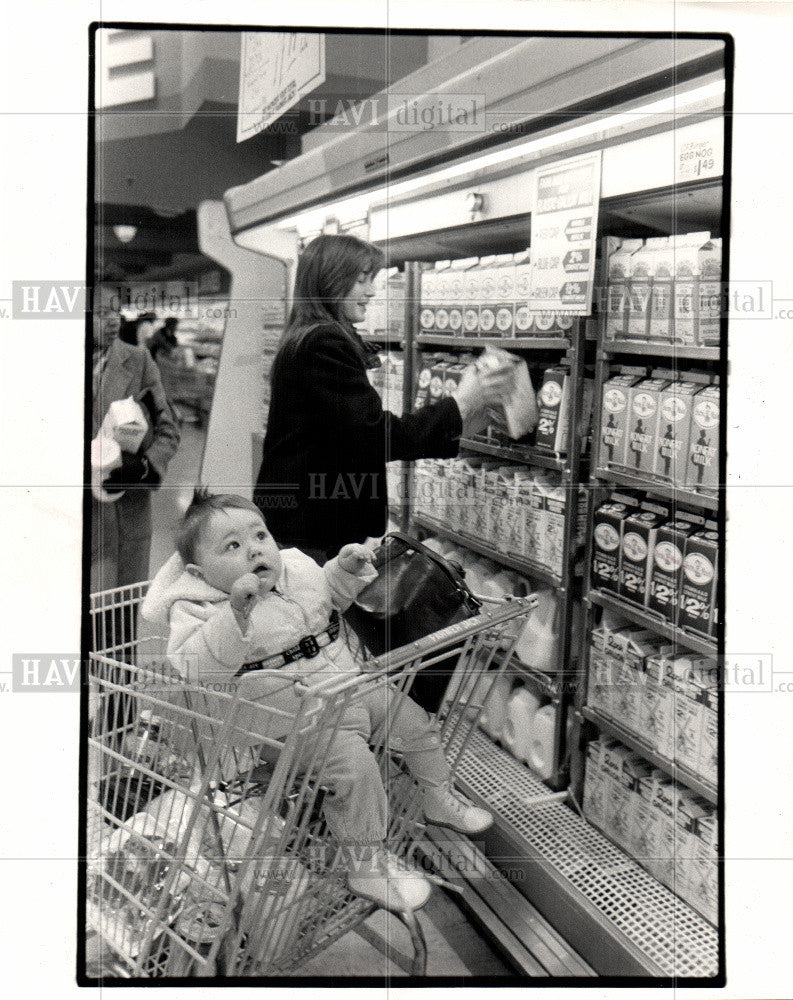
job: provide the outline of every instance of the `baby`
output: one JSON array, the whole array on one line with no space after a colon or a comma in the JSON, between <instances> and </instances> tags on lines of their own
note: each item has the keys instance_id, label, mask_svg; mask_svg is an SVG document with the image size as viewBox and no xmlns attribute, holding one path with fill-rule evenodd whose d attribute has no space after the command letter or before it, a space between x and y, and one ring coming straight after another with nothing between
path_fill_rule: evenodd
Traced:
<instances>
[{"instance_id":1,"label":"baby","mask_svg":"<svg viewBox=\"0 0 793 1000\"><path fill-rule=\"evenodd\" d=\"M370 549L358 544L346 545L323 567L297 549L279 550L257 506L242 497L197 492L186 513L177 540L178 551L154 578L141 612L157 627L169 627L168 651L176 667L191 681L236 677L245 700L294 712L299 704L294 694L274 693L272 669L282 669L287 681L331 671L358 674L361 670L339 631L338 613L347 609L361 590L377 576ZM480 833L492 824L491 814L473 805L453 787L437 729L423 708L388 684L350 703L327 751L321 782L328 790L323 803L324 816L337 843L358 852L359 869L348 873L350 890L393 909L422 907L430 893L430 883L416 870L408 868L386 849L388 802L377 761L368 744L373 733L388 720L388 746L402 752L407 767L422 789L425 820L471 835ZM306 748L302 760L307 764L317 744ZM367 855L366 871L359 862Z\"/></svg>"}]
</instances>

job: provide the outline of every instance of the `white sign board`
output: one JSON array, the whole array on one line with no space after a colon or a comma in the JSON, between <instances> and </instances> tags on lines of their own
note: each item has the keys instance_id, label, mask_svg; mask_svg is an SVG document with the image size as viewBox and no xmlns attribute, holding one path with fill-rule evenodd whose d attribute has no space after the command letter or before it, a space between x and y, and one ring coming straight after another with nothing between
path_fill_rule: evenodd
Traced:
<instances>
[{"instance_id":1,"label":"white sign board","mask_svg":"<svg viewBox=\"0 0 793 1000\"><path fill-rule=\"evenodd\" d=\"M601 174L601 150L593 153L564 160L536 170L531 217L531 286L529 294L531 312L552 311L578 316L589 315L592 301Z\"/></svg>"},{"instance_id":2,"label":"white sign board","mask_svg":"<svg viewBox=\"0 0 793 1000\"><path fill-rule=\"evenodd\" d=\"M271 32L245 32L242 36L237 134L238 143L259 133L299 102L304 95L311 92L325 81L325 35L319 33Z\"/></svg>"}]
</instances>

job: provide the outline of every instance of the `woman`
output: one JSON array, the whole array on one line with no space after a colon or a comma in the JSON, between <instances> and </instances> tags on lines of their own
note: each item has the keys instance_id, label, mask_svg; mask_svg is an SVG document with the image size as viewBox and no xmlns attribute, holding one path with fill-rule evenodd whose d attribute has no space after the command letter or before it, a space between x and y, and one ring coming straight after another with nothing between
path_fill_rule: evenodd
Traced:
<instances>
[{"instance_id":1,"label":"woman","mask_svg":"<svg viewBox=\"0 0 793 1000\"><path fill-rule=\"evenodd\" d=\"M306 247L297 266L293 308L272 367L269 417L255 499L279 543L300 548L322 563L336 554L344 544L382 535L387 524L386 462L430 457L441 458L457 456L463 423L487 405L497 402L512 383L509 371L481 373L473 364L466 370L454 395L402 418L383 410L380 397L367 379L368 351L354 327L364 320L369 299L374 295L373 280L385 261L380 250L350 235L319 236Z\"/></svg>"}]
</instances>

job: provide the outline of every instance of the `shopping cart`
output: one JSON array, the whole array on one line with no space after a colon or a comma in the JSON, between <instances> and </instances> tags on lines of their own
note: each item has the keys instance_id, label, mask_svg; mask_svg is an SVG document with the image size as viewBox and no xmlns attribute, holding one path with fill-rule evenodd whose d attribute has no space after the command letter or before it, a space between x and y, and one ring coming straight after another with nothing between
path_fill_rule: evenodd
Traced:
<instances>
[{"instance_id":1,"label":"shopping cart","mask_svg":"<svg viewBox=\"0 0 793 1000\"><path fill-rule=\"evenodd\" d=\"M334 733L347 707L373 690L391 685L408 694L416 674L457 655L457 665L438 718L452 773L468 748L488 686L505 668L521 624L536 602L532 598L510 601L362 665L361 675L332 676L312 685L286 680L295 695L295 712L243 700L233 689L186 683L167 660L163 637L143 637L137 612L148 585L138 584L92 595L93 647L89 662L86 920L91 941L101 947L88 978L279 976L289 974L369 916L377 905L350 893L322 812L325 735ZM372 742L390 800L389 850L409 861L424 830L415 783L385 740L389 724ZM415 913L402 914L414 946L413 974L424 974L427 948ZM306 764L305 746L318 747Z\"/></svg>"}]
</instances>

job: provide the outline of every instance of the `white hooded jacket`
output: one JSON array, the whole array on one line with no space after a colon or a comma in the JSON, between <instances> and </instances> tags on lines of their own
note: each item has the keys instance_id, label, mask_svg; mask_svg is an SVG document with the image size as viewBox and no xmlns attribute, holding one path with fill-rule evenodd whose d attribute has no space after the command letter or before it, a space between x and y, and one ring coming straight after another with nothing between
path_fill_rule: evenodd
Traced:
<instances>
[{"instance_id":1,"label":"white hooded jacket","mask_svg":"<svg viewBox=\"0 0 793 1000\"><path fill-rule=\"evenodd\" d=\"M377 571L368 564L356 575L342 569L336 557L322 567L298 549L281 550L282 572L273 590L254 603L246 634L242 633L230 605L229 595L187 572L178 552L156 574L141 608L143 617L158 629L168 629L168 656L173 666L188 683L207 686L234 679L233 690L240 698L294 714L299 703L292 692L292 681L327 672L360 673L360 669L341 635L312 658L298 660L278 670L283 680L269 672L253 670L236 679L241 666L284 652L308 635L315 635L327 630L332 609L344 612L365 586L377 577ZM261 730L261 722L252 728Z\"/></svg>"}]
</instances>

